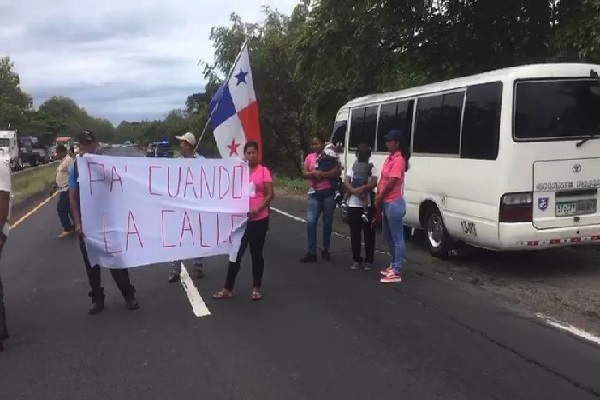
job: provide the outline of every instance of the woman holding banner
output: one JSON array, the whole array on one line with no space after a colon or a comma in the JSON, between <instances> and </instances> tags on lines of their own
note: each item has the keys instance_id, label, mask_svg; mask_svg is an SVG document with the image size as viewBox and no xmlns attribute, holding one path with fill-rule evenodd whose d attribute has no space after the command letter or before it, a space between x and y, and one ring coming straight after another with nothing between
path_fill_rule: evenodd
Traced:
<instances>
[{"instance_id":1,"label":"woman holding banner","mask_svg":"<svg viewBox=\"0 0 600 400\"><path fill-rule=\"evenodd\" d=\"M274 192L270 170L259 163L258 144L251 140L244 145L244 154L250 169L249 183L250 191L250 210L248 214L248 220L245 232L241 242L236 261L230 262L224 288L213 295L213 299L228 299L233 297L233 290L236 278L241 266L241 261L247 247L249 246L252 259L253 287L252 294L252 301L262 300L261 286L264 269L264 260L263 251L265 240L269 225L270 204L274 197Z\"/></svg>"}]
</instances>

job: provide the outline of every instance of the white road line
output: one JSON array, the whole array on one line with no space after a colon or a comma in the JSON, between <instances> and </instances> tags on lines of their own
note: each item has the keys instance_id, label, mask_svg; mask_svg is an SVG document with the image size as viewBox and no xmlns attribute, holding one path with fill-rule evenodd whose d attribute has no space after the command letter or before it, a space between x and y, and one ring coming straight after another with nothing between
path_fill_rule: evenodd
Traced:
<instances>
[{"instance_id":1,"label":"white road line","mask_svg":"<svg viewBox=\"0 0 600 400\"><path fill-rule=\"evenodd\" d=\"M271 207L271 210L284 216L294 220L298 222L305 223L306 223L306 220L302 218L298 217L286 212L273 207ZM332 232L334 236L350 240L350 237L336 232ZM385 255L389 256L391 254L388 252L382 251L376 249L375 251L376 253ZM406 258L404 261L407 262Z\"/></svg>"},{"instance_id":2,"label":"white road line","mask_svg":"<svg viewBox=\"0 0 600 400\"><path fill-rule=\"evenodd\" d=\"M559 321L551 317L549 317L541 313L537 313L536 317L543 319L545 323L555 328L569 333L597 345L600 345L600 337L595 336L592 334L576 327ZM306 220L286 212L273 207L270 208L272 210L284 216L301 223L306 223ZM343 238L350 239L347 236L334 232L334 235ZM389 255L389 253L377 250L376 251L377 253Z\"/></svg>"},{"instance_id":3,"label":"white road line","mask_svg":"<svg viewBox=\"0 0 600 400\"><path fill-rule=\"evenodd\" d=\"M182 261L181 268L180 281L185 291L189 301L192 307L193 314L197 317L202 317L211 315L211 314L200 294L189 275L189 274Z\"/></svg>"},{"instance_id":4,"label":"white road line","mask_svg":"<svg viewBox=\"0 0 600 400\"><path fill-rule=\"evenodd\" d=\"M547 324L553 327L571 334L597 345L600 345L600 337L595 336L592 334L569 324L559 321L551 317L549 317L541 313L537 313L536 316L541 319Z\"/></svg>"}]
</instances>

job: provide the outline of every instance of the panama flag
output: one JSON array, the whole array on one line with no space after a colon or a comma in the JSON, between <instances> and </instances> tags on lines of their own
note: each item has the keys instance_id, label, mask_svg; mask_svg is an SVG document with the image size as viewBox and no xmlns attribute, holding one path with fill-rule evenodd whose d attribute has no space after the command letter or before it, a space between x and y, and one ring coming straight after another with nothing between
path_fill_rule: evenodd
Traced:
<instances>
[{"instance_id":1,"label":"panama flag","mask_svg":"<svg viewBox=\"0 0 600 400\"><path fill-rule=\"evenodd\" d=\"M230 157L243 157L243 149L246 141L256 141L259 145L259 159L262 154L262 144L258 114L258 105L254 89L252 74L247 46L244 45L227 79L212 98L209 106L210 122L213 129L216 142L220 153L223 158Z\"/></svg>"}]
</instances>

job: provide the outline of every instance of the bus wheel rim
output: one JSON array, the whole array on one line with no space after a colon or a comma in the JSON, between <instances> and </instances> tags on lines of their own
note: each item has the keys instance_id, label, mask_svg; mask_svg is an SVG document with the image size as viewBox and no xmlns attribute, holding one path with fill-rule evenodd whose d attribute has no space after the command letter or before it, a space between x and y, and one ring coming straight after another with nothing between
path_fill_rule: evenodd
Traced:
<instances>
[{"instance_id":1,"label":"bus wheel rim","mask_svg":"<svg viewBox=\"0 0 600 400\"><path fill-rule=\"evenodd\" d=\"M441 246L443 239L443 222L439 214L432 214L428 220L427 233L428 238L429 242L433 248L438 248Z\"/></svg>"}]
</instances>

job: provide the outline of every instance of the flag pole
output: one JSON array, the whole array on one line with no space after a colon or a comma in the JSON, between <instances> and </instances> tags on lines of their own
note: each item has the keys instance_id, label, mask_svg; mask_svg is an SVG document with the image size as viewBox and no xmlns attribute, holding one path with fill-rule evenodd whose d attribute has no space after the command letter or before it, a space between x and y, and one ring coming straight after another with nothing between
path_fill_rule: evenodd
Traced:
<instances>
[{"instance_id":1,"label":"flag pole","mask_svg":"<svg viewBox=\"0 0 600 400\"><path fill-rule=\"evenodd\" d=\"M246 38L241 48L241 49L233 63L228 74L222 84L228 84L235 69L235 67L241 57L244 50L248 45L249 41L249 38ZM213 115L219 106L220 100L219 100L210 114L197 142L194 152L198 150L199 145L205 134Z\"/></svg>"}]
</instances>

